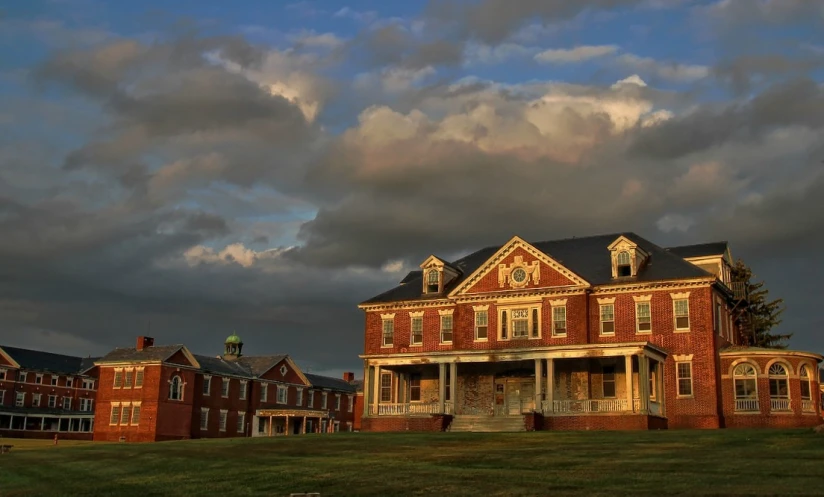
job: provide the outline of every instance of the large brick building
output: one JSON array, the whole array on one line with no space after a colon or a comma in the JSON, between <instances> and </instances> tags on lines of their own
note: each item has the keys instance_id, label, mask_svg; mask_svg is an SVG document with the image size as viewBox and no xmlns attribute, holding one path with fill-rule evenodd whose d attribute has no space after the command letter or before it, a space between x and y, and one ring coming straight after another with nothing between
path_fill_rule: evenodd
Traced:
<instances>
[{"instance_id":1,"label":"large brick building","mask_svg":"<svg viewBox=\"0 0 824 497\"><path fill-rule=\"evenodd\" d=\"M664 249L632 233L617 234L534 243L515 237L502 246L487 247L451 263L432 255L394 288L360 304L365 313L365 368L363 426L364 431L474 429L498 425L528 429L599 429L712 428L741 426L805 426L821 424L818 369L822 356L811 352L763 349L741 346L742 309L746 307L744 285L731 281L731 254L725 242ZM515 425L493 424L502 419L515 420Z\"/></svg>"},{"instance_id":2,"label":"large brick building","mask_svg":"<svg viewBox=\"0 0 824 497\"><path fill-rule=\"evenodd\" d=\"M95 402L97 390L97 369L92 358L83 358L6 346L0 346L0 436L26 438L50 438L56 435L66 439L92 439Z\"/></svg>"},{"instance_id":3,"label":"large brick building","mask_svg":"<svg viewBox=\"0 0 824 497\"><path fill-rule=\"evenodd\" d=\"M94 440L117 441L154 441L214 437L270 436L319 432L352 431L354 426L355 396L354 373L347 373L340 379L304 373L287 355L259 356L242 355L243 342L234 334L225 341L223 356L205 356L192 354L184 345L155 346L153 337L138 337L136 347L116 349L96 361L100 383L94 427Z\"/></svg>"}]
</instances>

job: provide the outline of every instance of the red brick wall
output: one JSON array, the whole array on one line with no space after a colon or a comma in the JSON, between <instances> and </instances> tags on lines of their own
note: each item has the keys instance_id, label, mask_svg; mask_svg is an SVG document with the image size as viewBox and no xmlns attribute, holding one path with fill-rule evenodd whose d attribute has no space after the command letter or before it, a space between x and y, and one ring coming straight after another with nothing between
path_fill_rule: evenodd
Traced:
<instances>
[{"instance_id":1,"label":"red brick wall","mask_svg":"<svg viewBox=\"0 0 824 497\"><path fill-rule=\"evenodd\" d=\"M7 371L8 379L0 382L0 390L6 390L2 405L9 406L14 406L17 392L25 392L25 407L33 407L33 399L35 394L40 394L40 408L48 409L49 395L56 396L56 408L63 409L63 397L71 397L71 410L80 410L80 398L96 399L96 390L87 390L82 388L82 379L87 378L95 378L97 374L96 367L92 372L95 376L55 375L58 379L58 386L51 386L52 374L42 373L42 383L34 384L36 375L41 373L28 372L28 382L24 383L17 381L21 376L20 371L13 369ZM72 387L66 387L68 377L73 379Z\"/></svg>"},{"instance_id":2,"label":"red brick wall","mask_svg":"<svg viewBox=\"0 0 824 497\"><path fill-rule=\"evenodd\" d=\"M544 417L542 421L542 429L547 430L634 430L667 429L667 419L652 416L638 415L590 415L588 416L566 416Z\"/></svg>"},{"instance_id":3,"label":"red brick wall","mask_svg":"<svg viewBox=\"0 0 824 497\"><path fill-rule=\"evenodd\" d=\"M387 432L410 431L420 432L439 431L445 431L447 426L451 423L452 416L448 415L430 415L432 416L410 417L402 417L398 416L386 417L367 417L362 419L362 430L370 432Z\"/></svg>"},{"instance_id":4,"label":"red brick wall","mask_svg":"<svg viewBox=\"0 0 824 497\"><path fill-rule=\"evenodd\" d=\"M505 264L509 267L513 263L516 256L521 256L527 265L531 264L537 258L520 248L516 248L513 252L497 264L485 275L471 287L464 292L467 293L485 293L506 290L510 290L511 286L507 283L503 288L499 285L498 274L498 264ZM549 266L543 263L539 263L540 279L538 283L534 283L531 274L528 280L528 284L523 288L544 288L575 285L575 283L568 278Z\"/></svg>"}]
</instances>

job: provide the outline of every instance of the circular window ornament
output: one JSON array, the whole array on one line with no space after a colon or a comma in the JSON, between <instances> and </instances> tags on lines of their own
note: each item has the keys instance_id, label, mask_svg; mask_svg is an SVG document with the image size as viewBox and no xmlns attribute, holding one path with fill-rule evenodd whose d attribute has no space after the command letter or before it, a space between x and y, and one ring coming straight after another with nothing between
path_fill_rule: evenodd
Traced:
<instances>
[{"instance_id":1,"label":"circular window ornament","mask_svg":"<svg viewBox=\"0 0 824 497\"><path fill-rule=\"evenodd\" d=\"M285 376L288 371L287 367L284 365L282 365L280 369L280 372L282 376Z\"/></svg>"},{"instance_id":2,"label":"circular window ornament","mask_svg":"<svg viewBox=\"0 0 824 497\"><path fill-rule=\"evenodd\" d=\"M517 268L513 270L511 275L513 282L518 283L523 283L527 280L527 275L526 271L522 268Z\"/></svg>"}]
</instances>

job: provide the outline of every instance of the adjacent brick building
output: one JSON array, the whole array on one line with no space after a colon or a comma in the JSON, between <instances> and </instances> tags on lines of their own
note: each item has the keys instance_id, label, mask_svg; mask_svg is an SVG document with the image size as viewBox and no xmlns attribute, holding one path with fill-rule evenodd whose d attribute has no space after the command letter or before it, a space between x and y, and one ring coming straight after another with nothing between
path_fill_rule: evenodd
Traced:
<instances>
[{"instance_id":1,"label":"adjacent brick building","mask_svg":"<svg viewBox=\"0 0 824 497\"><path fill-rule=\"evenodd\" d=\"M96 402L98 369L94 366L95 358L83 358L0 345L0 436L26 438L51 438L55 436L66 439L92 439L92 434Z\"/></svg>"},{"instance_id":2,"label":"adjacent brick building","mask_svg":"<svg viewBox=\"0 0 824 497\"><path fill-rule=\"evenodd\" d=\"M432 255L396 287L359 305L365 312L365 367L363 429L369 431L462 429L503 417L524 417L523 426L532 429L715 428L741 426L807 426L821 423L818 366L823 356L809 352L759 349L740 346L741 310L747 306L743 284L731 281L731 255L726 242L663 249L632 232L536 243L515 237L503 246L485 248L451 263Z\"/></svg>"},{"instance_id":3,"label":"adjacent brick building","mask_svg":"<svg viewBox=\"0 0 824 497\"><path fill-rule=\"evenodd\" d=\"M350 372L340 379L304 373L287 355L247 356L242 354L243 342L234 333L225 342L223 355L212 357L192 354L184 345L155 346L153 337L138 337L136 347L116 349L96 361L100 383L94 426L94 440L117 441L155 441L215 437L273 436L317 432L352 431L354 427L355 394L354 375Z\"/></svg>"}]
</instances>

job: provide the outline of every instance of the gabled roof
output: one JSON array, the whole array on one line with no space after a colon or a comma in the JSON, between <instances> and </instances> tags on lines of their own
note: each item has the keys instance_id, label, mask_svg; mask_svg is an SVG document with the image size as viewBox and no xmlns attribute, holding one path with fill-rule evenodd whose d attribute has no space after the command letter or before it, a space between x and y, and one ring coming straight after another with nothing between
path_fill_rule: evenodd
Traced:
<instances>
[{"instance_id":1,"label":"gabled roof","mask_svg":"<svg viewBox=\"0 0 824 497\"><path fill-rule=\"evenodd\" d=\"M666 250L680 257L685 258L716 256L724 256L728 249L728 241L721 241L719 242L715 242L681 246L667 248Z\"/></svg>"},{"instance_id":2,"label":"gabled roof","mask_svg":"<svg viewBox=\"0 0 824 497\"><path fill-rule=\"evenodd\" d=\"M97 364L106 363L135 362L161 362L167 360L177 352L185 348L183 344L176 344L174 345L153 346L138 350L134 347L128 348L117 348L96 361Z\"/></svg>"},{"instance_id":3,"label":"gabled roof","mask_svg":"<svg viewBox=\"0 0 824 497\"><path fill-rule=\"evenodd\" d=\"M530 244L594 286L607 285L617 283L612 277L611 259L608 246L622 235L634 243L649 255L647 263L643 265L635 277L622 277L619 283L648 282L700 278L708 278L708 273L676 254L657 245L634 233L627 232L540 242ZM422 275L409 273L404 279L405 283L363 302L362 305L406 301L428 300L441 297L422 294ZM492 246L481 249L453 262L452 265L461 270L461 275L453 280L443 292L447 294L459 285L470 275L487 262L503 246Z\"/></svg>"},{"instance_id":4,"label":"gabled roof","mask_svg":"<svg viewBox=\"0 0 824 497\"><path fill-rule=\"evenodd\" d=\"M213 374L229 376L251 377L252 374L249 368L244 365L234 361L227 361L220 357L198 355L194 355L200 365L200 370L207 374Z\"/></svg>"},{"instance_id":5,"label":"gabled roof","mask_svg":"<svg viewBox=\"0 0 824 497\"><path fill-rule=\"evenodd\" d=\"M21 369L68 374L81 374L92 367L88 365L96 359L90 358L84 358L7 346L0 346L0 350L10 357Z\"/></svg>"},{"instance_id":6,"label":"gabled roof","mask_svg":"<svg viewBox=\"0 0 824 497\"><path fill-rule=\"evenodd\" d=\"M281 355L259 356L241 356L237 361L242 364L255 376L261 376L284 359L289 356L282 354Z\"/></svg>"},{"instance_id":7,"label":"gabled roof","mask_svg":"<svg viewBox=\"0 0 824 497\"><path fill-rule=\"evenodd\" d=\"M356 393L356 387L345 380L329 377L311 374L306 373L305 376L311 385L316 388L326 388L351 393Z\"/></svg>"}]
</instances>

